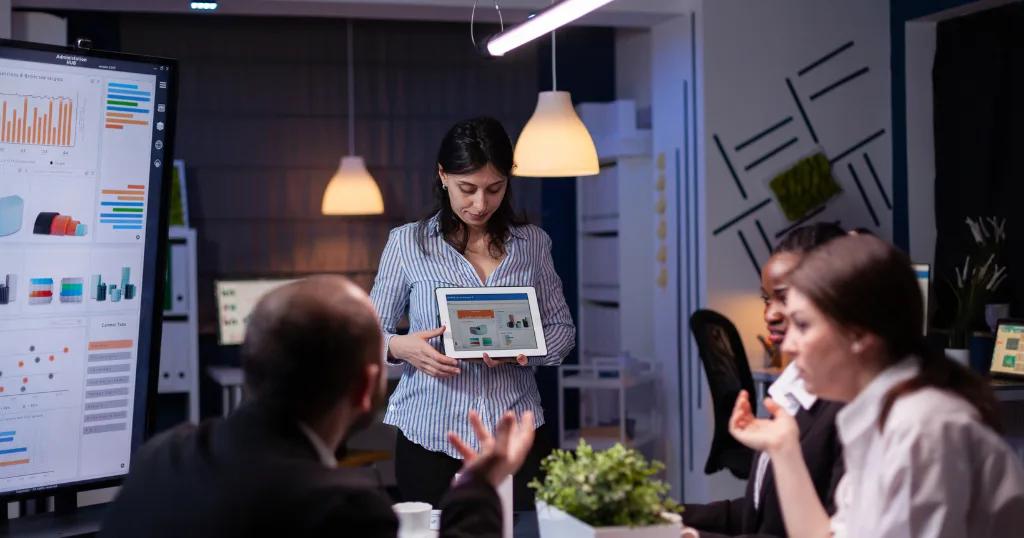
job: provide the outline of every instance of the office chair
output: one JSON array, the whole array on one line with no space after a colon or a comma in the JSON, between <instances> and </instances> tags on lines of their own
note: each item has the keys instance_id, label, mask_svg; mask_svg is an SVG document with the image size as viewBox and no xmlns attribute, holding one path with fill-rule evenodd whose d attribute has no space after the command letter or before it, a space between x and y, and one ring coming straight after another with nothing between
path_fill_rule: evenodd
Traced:
<instances>
[{"instance_id":1,"label":"office chair","mask_svg":"<svg viewBox=\"0 0 1024 538\"><path fill-rule=\"evenodd\" d=\"M733 323L719 313L709 310L698 310L690 316L690 329L696 341L700 357L706 373L713 404L715 428L711 447L704 470L707 475L725 468L738 478L743 479L748 478L754 452L737 441L728 431L728 424L739 390L746 390L750 396L751 407L756 415L756 402L753 379L740 337Z\"/></svg>"}]
</instances>

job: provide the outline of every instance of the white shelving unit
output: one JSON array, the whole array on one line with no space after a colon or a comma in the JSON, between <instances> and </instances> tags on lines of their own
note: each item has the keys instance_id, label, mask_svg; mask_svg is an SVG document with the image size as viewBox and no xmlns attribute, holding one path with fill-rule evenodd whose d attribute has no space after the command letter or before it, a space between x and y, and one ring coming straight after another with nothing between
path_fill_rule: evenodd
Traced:
<instances>
[{"instance_id":1,"label":"white shelving unit","mask_svg":"<svg viewBox=\"0 0 1024 538\"><path fill-rule=\"evenodd\" d=\"M651 132L636 129L636 108L632 101L618 101L610 103L586 103L579 105L578 112L594 138L601 164L600 175L577 179L578 280L578 304L579 365L564 365L559 370L560 414L565 417L567 393L576 392L579 396L580 429L560 429L560 446L574 449L581 435L595 448L605 448L617 442L637 448L651 458L660 455L661 408L658 387L658 369L653 359L653 284L655 265L652 235L653 225Z\"/></svg>"},{"instance_id":2,"label":"white shelving unit","mask_svg":"<svg viewBox=\"0 0 1024 538\"><path fill-rule=\"evenodd\" d=\"M580 390L580 429L566 430L563 425L560 429L560 443L562 449L574 449L582 435L590 445L598 449L608 448L617 442L646 451L657 439L661 417L660 408L656 398L651 401L651 405L638 409L630 404L637 400L637 393L650 395L655 393L658 380L657 368L646 362L625 355L618 357L590 357L590 364L562 366L559 378L559 393L564 396L566 390ZM560 414L564 416L565 397L560 399ZM614 412L608 413L610 407Z\"/></svg>"},{"instance_id":3,"label":"white shelving unit","mask_svg":"<svg viewBox=\"0 0 1024 538\"><path fill-rule=\"evenodd\" d=\"M188 397L188 415L191 422L198 423L199 419L198 318L196 252L196 230L172 225L169 231L168 271L159 369L158 393L186 393Z\"/></svg>"}]
</instances>

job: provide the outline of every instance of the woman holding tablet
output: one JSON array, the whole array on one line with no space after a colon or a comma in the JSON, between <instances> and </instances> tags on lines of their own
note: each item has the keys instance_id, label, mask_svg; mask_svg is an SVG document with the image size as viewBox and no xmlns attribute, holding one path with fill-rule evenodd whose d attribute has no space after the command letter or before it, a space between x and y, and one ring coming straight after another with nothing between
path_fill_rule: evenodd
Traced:
<instances>
[{"instance_id":1,"label":"woman holding tablet","mask_svg":"<svg viewBox=\"0 0 1024 538\"><path fill-rule=\"evenodd\" d=\"M446 433L453 430L464 439L475 439L465 418L470 410L478 411L486 426L492 430L505 411L534 411L539 430L545 422L532 366L557 366L575 345L575 327L550 255L551 241L545 232L516 218L508 190L513 168L513 149L507 133L498 121L487 117L460 121L443 137L437 157L434 187L436 206L429 217L391 230L370 296L382 320L387 363L402 369L401 378L389 401L384 421L399 428L395 457L396 477L403 500L437 503L462 465L459 452L448 441ZM440 326L436 288L534 287L547 353L543 356L493 358L483 352L480 360L457 360L443 354L441 337L448 328ZM515 478L514 492L517 508L530 508L533 496L526 485L537 472L540 459L550 450L543 431L538 431L533 450ZM410 326L408 335L395 335L398 322L407 312Z\"/></svg>"}]
</instances>

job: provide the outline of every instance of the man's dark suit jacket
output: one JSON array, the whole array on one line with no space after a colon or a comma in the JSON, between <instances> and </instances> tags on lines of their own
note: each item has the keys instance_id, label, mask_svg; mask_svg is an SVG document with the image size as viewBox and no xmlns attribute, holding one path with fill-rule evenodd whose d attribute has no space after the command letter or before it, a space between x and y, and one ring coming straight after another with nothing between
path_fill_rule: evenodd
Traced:
<instances>
[{"instance_id":1,"label":"man's dark suit jacket","mask_svg":"<svg viewBox=\"0 0 1024 538\"><path fill-rule=\"evenodd\" d=\"M696 504L686 505L683 513L684 523L700 530L702 538L713 538L717 536L786 537L785 528L771 464L769 463L764 476L758 509L754 509L754 488L758 456L755 456L744 497L701 505ZM842 451L835 425L835 417L843 404L819 400L808 410L800 409L795 418L799 426L801 449L811 478L819 498L830 514L834 512L833 493L843 473Z\"/></svg>"},{"instance_id":2,"label":"man's dark suit jacket","mask_svg":"<svg viewBox=\"0 0 1024 538\"><path fill-rule=\"evenodd\" d=\"M128 479L106 518L100 535L106 537L236 537L277 536L396 537L399 526L388 496L361 470L327 468L296 422L264 404L247 403L227 419L208 421L199 426L184 425L160 435L145 445L135 456ZM501 504L493 487L481 480L471 481L451 490L442 501L442 537L501 536Z\"/></svg>"}]
</instances>

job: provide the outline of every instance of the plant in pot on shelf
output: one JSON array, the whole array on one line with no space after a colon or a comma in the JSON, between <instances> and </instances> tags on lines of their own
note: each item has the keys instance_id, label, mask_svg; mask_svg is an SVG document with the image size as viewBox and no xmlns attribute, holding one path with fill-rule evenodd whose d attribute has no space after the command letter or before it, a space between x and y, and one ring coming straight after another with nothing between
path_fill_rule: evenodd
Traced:
<instances>
[{"instance_id":1,"label":"plant in pot on shelf","mask_svg":"<svg viewBox=\"0 0 1024 538\"><path fill-rule=\"evenodd\" d=\"M977 219L965 218L974 242L972 252L967 255L962 266L954 268L955 280L946 280L952 289L957 302L954 318L950 327L947 354L966 364L968 357L967 351L971 329L977 321L990 298L1006 278L1006 265L999 265L1001 248L1006 239L1005 230L1006 219L996 217L978 217Z\"/></svg>"},{"instance_id":2,"label":"plant in pot on shelf","mask_svg":"<svg viewBox=\"0 0 1024 538\"><path fill-rule=\"evenodd\" d=\"M669 485L653 477L665 467L659 462L649 462L638 452L618 444L604 451L596 451L581 439L575 452L556 450L541 462L543 481L534 479L529 486L536 490L538 522L541 538L679 538L683 530L680 514L682 507L667 496Z\"/></svg>"}]
</instances>

